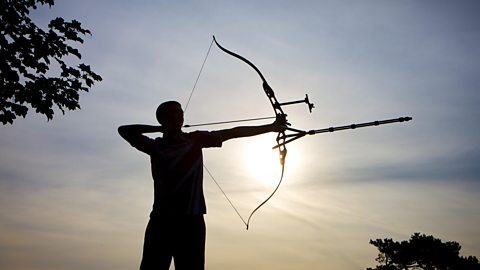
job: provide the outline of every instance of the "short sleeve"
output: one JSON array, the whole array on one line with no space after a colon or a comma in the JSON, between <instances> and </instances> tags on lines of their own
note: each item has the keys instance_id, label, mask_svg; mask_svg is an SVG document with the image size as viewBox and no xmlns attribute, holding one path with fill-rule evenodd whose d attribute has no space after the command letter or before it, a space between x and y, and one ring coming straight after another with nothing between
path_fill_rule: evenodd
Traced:
<instances>
[{"instance_id":1,"label":"short sleeve","mask_svg":"<svg viewBox=\"0 0 480 270\"><path fill-rule=\"evenodd\" d=\"M191 133L190 134L191 138L202 148L219 147L221 147L223 142L222 137L221 137L219 132L215 131L196 131Z\"/></svg>"},{"instance_id":2,"label":"short sleeve","mask_svg":"<svg viewBox=\"0 0 480 270\"><path fill-rule=\"evenodd\" d=\"M138 135L140 136L137 136L128 140L129 144L138 150L145 153L150 155L152 152L154 148L154 144L155 140L146 136L142 135Z\"/></svg>"}]
</instances>

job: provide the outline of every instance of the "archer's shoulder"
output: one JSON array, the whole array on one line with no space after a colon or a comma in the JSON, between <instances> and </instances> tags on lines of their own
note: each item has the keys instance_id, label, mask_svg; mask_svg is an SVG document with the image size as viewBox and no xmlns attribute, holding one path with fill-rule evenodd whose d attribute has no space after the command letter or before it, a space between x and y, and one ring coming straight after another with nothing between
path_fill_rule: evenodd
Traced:
<instances>
[{"instance_id":1,"label":"archer's shoulder","mask_svg":"<svg viewBox=\"0 0 480 270\"><path fill-rule=\"evenodd\" d=\"M191 140L198 142L204 146L202 147L220 147L222 144L222 140L221 131L208 131L196 130L198 131L188 132L190 133L185 133L185 136Z\"/></svg>"},{"instance_id":2,"label":"archer's shoulder","mask_svg":"<svg viewBox=\"0 0 480 270\"><path fill-rule=\"evenodd\" d=\"M188 138L193 139L205 137L217 136L218 132L216 131L209 131L201 130L197 130L195 131L184 133L184 136Z\"/></svg>"}]
</instances>

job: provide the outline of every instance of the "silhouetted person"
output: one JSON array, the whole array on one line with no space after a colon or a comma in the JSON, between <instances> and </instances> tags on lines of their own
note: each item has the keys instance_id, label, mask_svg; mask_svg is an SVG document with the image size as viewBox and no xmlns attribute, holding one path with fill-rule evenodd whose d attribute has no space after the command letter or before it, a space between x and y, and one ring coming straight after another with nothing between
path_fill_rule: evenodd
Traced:
<instances>
[{"instance_id":1,"label":"silhouetted person","mask_svg":"<svg viewBox=\"0 0 480 270\"><path fill-rule=\"evenodd\" d=\"M180 104L174 100L162 103L157 109L156 116L160 126L140 125L125 125L118 128L119 134L134 147L150 156L152 174L154 182L154 204L146 230L143 251L143 256L140 267L141 270L168 270L173 257L176 270L193 270L204 269L205 261L205 247L206 229L203 215L207 213L203 191L203 171L202 148L215 147L221 147L223 142L230 139L257 135L265 133L284 130L286 122L282 119L278 119L272 124L259 126L239 127L215 131L197 131L186 133L182 132L183 120L183 111ZM164 136L153 139L143 134L162 132Z\"/></svg>"}]
</instances>

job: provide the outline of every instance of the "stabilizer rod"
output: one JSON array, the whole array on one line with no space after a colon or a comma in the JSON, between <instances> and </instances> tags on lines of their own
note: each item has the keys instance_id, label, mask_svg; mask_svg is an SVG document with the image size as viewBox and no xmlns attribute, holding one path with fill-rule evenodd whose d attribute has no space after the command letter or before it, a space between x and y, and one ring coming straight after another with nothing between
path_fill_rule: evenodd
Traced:
<instances>
[{"instance_id":1,"label":"stabilizer rod","mask_svg":"<svg viewBox=\"0 0 480 270\"><path fill-rule=\"evenodd\" d=\"M376 126L386 124L401 122L409 121L412 120L412 117L401 117L399 118L391 119L376 121L347 125L343 126L333 127L315 130L311 130L307 132L308 135L312 135L321 133L332 132L342 130L353 129L372 126Z\"/></svg>"},{"instance_id":2,"label":"stabilizer rod","mask_svg":"<svg viewBox=\"0 0 480 270\"><path fill-rule=\"evenodd\" d=\"M356 124L347 125L320 129L307 131L295 130L287 128L287 130L291 130L296 133L285 135L285 138L290 138L281 144L275 146L271 149L274 149L307 135L313 135L322 133L333 132L343 130L353 129L366 127L373 126L377 126L387 124L402 122L408 121L412 120L412 117L402 117L398 118L377 121L367 122Z\"/></svg>"}]
</instances>

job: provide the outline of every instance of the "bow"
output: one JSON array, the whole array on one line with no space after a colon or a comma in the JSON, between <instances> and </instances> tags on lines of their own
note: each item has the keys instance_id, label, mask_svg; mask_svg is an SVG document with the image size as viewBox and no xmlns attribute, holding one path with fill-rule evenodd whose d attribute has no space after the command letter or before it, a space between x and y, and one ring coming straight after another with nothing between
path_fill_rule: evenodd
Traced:
<instances>
[{"instance_id":1,"label":"bow","mask_svg":"<svg viewBox=\"0 0 480 270\"><path fill-rule=\"evenodd\" d=\"M275 115L277 119L282 119L286 120L286 115L282 108L282 104L278 102L274 92L259 69L251 62L247 59L242 56L231 51L223 47L219 44L213 35L213 40L218 47L223 51L228 54L234 57L239 59L247 64L255 70L260 77L263 83L263 89L271 104L273 108ZM277 134L276 141L277 145L274 148L278 148L281 167L281 175L278 183L276 187L270 195L260 204L251 212L247 221L246 225L248 230L250 221L254 213L259 209L266 203L267 203L276 192L280 186L284 175L285 161L287 153L286 144L286 136L285 131L282 131Z\"/></svg>"},{"instance_id":2,"label":"bow","mask_svg":"<svg viewBox=\"0 0 480 270\"><path fill-rule=\"evenodd\" d=\"M191 92L184 110L186 111L194 90L209 54L211 48L214 43L224 52L244 62L254 69L261 78L263 89L268 98L273 109L277 120L283 120L286 124L285 130L279 132L276 138L276 144L273 149L278 148L281 170L281 175L278 183L272 193L250 213L246 223L243 218L206 166L204 166L207 172L221 191L245 225L248 231L250 221L253 215L264 205L270 200L279 188L283 180L285 165L285 161L287 153L286 144L293 141L308 135L312 135L329 132L373 126L401 122L410 121L412 117L403 117L378 121L347 125L306 131L297 129L291 127L286 118L287 115L283 111L282 106L302 103L306 103L311 113L314 106L309 100L307 94L304 99L280 103L277 99L274 92L259 69L250 61L242 56L227 49L220 45L213 35L213 39ZM228 123L267 119L272 117L262 117L260 118L246 119L202 124L192 125L186 125L183 127L190 127L204 125L210 125L224 123ZM286 134L288 130L290 134Z\"/></svg>"}]
</instances>

